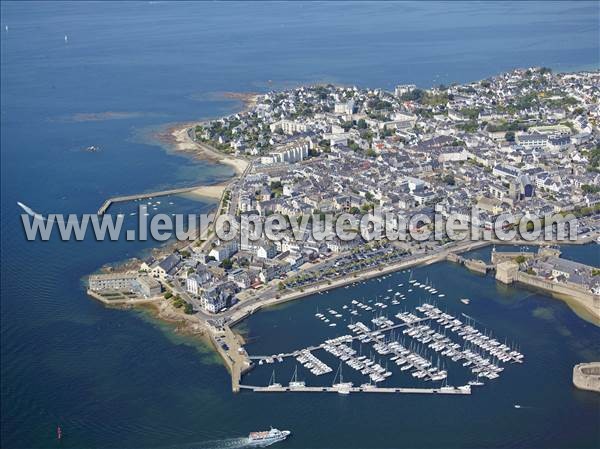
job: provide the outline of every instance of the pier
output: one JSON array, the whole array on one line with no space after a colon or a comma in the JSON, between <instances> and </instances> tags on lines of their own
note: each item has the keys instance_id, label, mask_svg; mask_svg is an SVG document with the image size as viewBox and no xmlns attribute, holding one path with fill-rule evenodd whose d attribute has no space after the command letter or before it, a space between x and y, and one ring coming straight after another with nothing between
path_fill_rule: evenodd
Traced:
<instances>
[{"instance_id":1,"label":"pier","mask_svg":"<svg viewBox=\"0 0 600 449\"><path fill-rule=\"evenodd\" d=\"M98 210L97 214L101 216L106 213L110 206L115 203L125 202L151 198L158 197L174 195L185 193L189 193L203 186L191 186L193 187L188 187L152 192L113 197L106 200L104 202Z\"/></svg>"},{"instance_id":2,"label":"pier","mask_svg":"<svg viewBox=\"0 0 600 449\"><path fill-rule=\"evenodd\" d=\"M392 320L382 317L370 320L379 327L371 329L361 322L348 324L348 328L357 335L343 335L327 340L323 343L287 353L281 353L270 356L248 356L249 359L258 360L258 364L281 362L287 357L293 357L317 377L332 371L328 365L312 355L311 351L322 349L341 360L332 386L308 386L302 381L297 381L297 367L288 386L275 382L275 369L268 386L245 385L240 382L236 384L238 391L244 389L256 392L335 392L342 394L365 392L380 393L461 394L471 394L471 385L483 386L483 378L491 380L498 378L504 369L499 363L523 363L523 354L492 337L491 333L479 331L470 322L465 323L427 302L415 308L425 317L409 312L402 312L394 315L403 322L394 325ZM356 355L357 351L353 349L351 344L355 339L363 343L373 343L372 349L382 356L390 355L390 360L413 377L427 381L442 381L444 385L436 388L378 387L377 383L391 376L386 359L385 368L371 356ZM442 355L470 370L476 378L465 385L456 387L446 385L448 373L438 360ZM356 387L351 383L342 381L342 363L370 378L368 382ZM383 333L404 327L402 333L412 341L407 344L392 335L388 341ZM446 331L462 338L458 343L446 335ZM436 367L432 357L439 353ZM427 356L426 350L435 351L432 356ZM315 314L320 320L324 314ZM335 310L328 310L337 317ZM338 373L340 381L335 383ZM423 285L415 282L416 287Z\"/></svg>"},{"instance_id":3,"label":"pier","mask_svg":"<svg viewBox=\"0 0 600 449\"><path fill-rule=\"evenodd\" d=\"M326 344L326 342L319 345L311 346L291 352L272 355L261 355L249 356L249 359L256 360L278 359L279 358L294 357L298 355L303 351L313 351L323 349ZM383 328L375 329L368 333L360 333L354 336L348 336L348 340L356 340L365 335L373 336L373 334L377 332L382 333L403 327L412 326L413 324L417 324L421 322L430 320L430 317L425 317L410 323L404 322Z\"/></svg>"},{"instance_id":4,"label":"pier","mask_svg":"<svg viewBox=\"0 0 600 449\"><path fill-rule=\"evenodd\" d=\"M349 387L343 390L345 395L346 392L357 393L386 393L409 394L440 394L463 395L471 395L471 389L466 387L452 387L430 388L414 388L392 387L384 387L367 386L363 387ZM267 386L266 387L258 386L244 385L240 384L239 387L242 390L250 390L254 392L263 392L278 393L285 392L340 393L340 389L332 386L312 387L301 387Z\"/></svg>"}]
</instances>

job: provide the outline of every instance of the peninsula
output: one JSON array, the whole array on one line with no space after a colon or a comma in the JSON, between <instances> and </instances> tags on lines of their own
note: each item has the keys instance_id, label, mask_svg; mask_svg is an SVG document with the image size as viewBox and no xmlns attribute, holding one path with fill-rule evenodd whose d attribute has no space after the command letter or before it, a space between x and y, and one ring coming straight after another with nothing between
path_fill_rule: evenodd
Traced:
<instances>
[{"instance_id":1,"label":"peninsula","mask_svg":"<svg viewBox=\"0 0 600 449\"><path fill-rule=\"evenodd\" d=\"M327 85L306 86L251 97L243 111L219 119L177 126L169 131L176 150L232 166L236 175L225 184L193 188L193 194L218 201L217 213L238 217L252 215L264 221L272 214L282 214L291 222L309 216L350 214L357 217L379 208L396 214L455 215L469 216L468 208L477 208L477 221L470 219L470 225L482 230L490 229L496 218L508 212L519 219L552 213L575 216L578 225L574 243L598 242L600 226L600 147L598 143L600 72L554 74L546 67L517 70L472 83L421 89L414 85L398 85L394 91ZM519 282L565 299L579 308L596 324L600 322L600 269L564 260L554 249L540 248L539 252L501 257L491 263L465 259L458 254L492 244L552 245L554 238L549 241L453 241L447 238L366 241L360 238L349 241L334 237L319 242L306 235L298 240L289 227L281 240L260 239L248 242L220 240L214 229L187 245L181 245L160 257L142 261L132 270L90 276L88 293L107 304L119 305L153 304L164 318L184 322L190 331L209 338L232 373L233 389L237 392L242 374L254 365L231 326L264 307L412 267L450 259L482 273L495 270L497 280L506 283ZM558 231L546 223L552 235Z\"/></svg>"}]
</instances>

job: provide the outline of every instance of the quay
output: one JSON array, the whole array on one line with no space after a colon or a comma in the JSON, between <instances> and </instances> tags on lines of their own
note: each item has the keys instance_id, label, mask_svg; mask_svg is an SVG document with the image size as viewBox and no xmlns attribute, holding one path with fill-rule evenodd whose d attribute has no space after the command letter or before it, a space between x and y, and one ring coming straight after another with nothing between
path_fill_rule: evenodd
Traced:
<instances>
[{"instance_id":1,"label":"quay","mask_svg":"<svg viewBox=\"0 0 600 449\"><path fill-rule=\"evenodd\" d=\"M343 392L362 393L389 393L412 394L442 394L467 395L471 394L471 388L452 387L430 388L414 388L392 387L383 387L367 386L365 387L349 387ZM259 386L244 385L240 384L239 387L242 390L250 390L254 392L269 392L273 393L282 392L302 392L325 393L340 393L340 389L332 386L314 387L299 387L269 386L265 387Z\"/></svg>"},{"instance_id":2,"label":"quay","mask_svg":"<svg viewBox=\"0 0 600 449\"><path fill-rule=\"evenodd\" d=\"M350 276L341 277L330 282L321 281L299 290L271 297L244 303L234 309L230 309L225 316L228 325L233 327L241 321L265 308L278 305L312 295L348 286L417 266L426 266L447 260L448 253L465 252L486 247L494 242L476 241L462 243L434 254L419 254L408 256L407 258L387 266L374 268L358 272Z\"/></svg>"},{"instance_id":3,"label":"quay","mask_svg":"<svg viewBox=\"0 0 600 449\"><path fill-rule=\"evenodd\" d=\"M98 210L97 214L101 216L106 213L110 206L115 203L125 202L143 199L166 196L175 195L185 193L189 193L203 186L191 186L193 187L188 187L173 189L166 190L154 192L143 193L121 196L111 197L104 201L104 202Z\"/></svg>"}]
</instances>

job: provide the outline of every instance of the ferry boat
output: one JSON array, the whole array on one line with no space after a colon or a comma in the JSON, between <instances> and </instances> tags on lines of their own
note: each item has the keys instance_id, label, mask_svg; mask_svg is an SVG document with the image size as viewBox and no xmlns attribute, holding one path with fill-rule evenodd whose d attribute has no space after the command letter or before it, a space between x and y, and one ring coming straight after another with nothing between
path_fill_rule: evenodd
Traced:
<instances>
[{"instance_id":1,"label":"ferry boat","mask_svg":"<svg viewBox=\"0 0 600 449\"><path fill-rule=\"evenodd\" d=\"M290 431L286 430L281 431L280 429L272 428L268 431L251 432L248 437L248 445L261 446L266 446L285 440L291 433Z\"/></svg>"}]
</instances>

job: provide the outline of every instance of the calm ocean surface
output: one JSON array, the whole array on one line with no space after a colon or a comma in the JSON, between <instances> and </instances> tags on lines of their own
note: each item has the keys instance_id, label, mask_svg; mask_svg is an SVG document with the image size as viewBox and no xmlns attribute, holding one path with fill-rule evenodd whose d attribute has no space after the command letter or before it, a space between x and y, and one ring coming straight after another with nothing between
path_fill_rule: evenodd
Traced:
<instances>
[{"instance_id":1,"label":"calm ocean surface","mask_svg":"<svg viewBox=\"0 0 600 449\"><path fill-rule=\"evenodd\" d=\"M314 448L425 447L597 447L600 443L600 396L576 390L570 384L573 363L600 359L600 329L578 318L565 304L533 292L500 286L490 277L478 277L447 263L414 270L413 277L428 279L447 294L446 307L455 314L467 313L498 335L519 343L527 363L508 367L502 376L470 397L289 395L231 394L229 375L212 353L140 312L112 311L86 297L80 279L103 264L142 254L156 242L25 242L17 200L42 213L93 213L107 196L218 181L232 175L229 168L190 160L162 149L151 136L165 124L228 114L240 105L219 98L219 91L258 91L324 81L388 88L411 81L421 86L475 80L515 67L545 65L560 71L599 67L598 3L367 3L78 3L2 1L1 8L1 425L2 448L177 448L240 447L239 437L270 425L293 430L293 437L280 447ZM253 316L240 327L250 338L249 351L256 354L299 348L334 334L312 317L318 308L340 307L354 298L374 298L409 275L398 272L394 277L309 298ZM211 205L178 197L162 204L161 212L208 210ZM598 246L564 249L570 257L599 265ZM249 374L249 381L267 382L271 370L261 368ZM277 365L278 378L286 383L294 366ZM61 424L65 436L59 445L55 439L56 424ZM81 150L92 144L103 150L93 154ZM414 296L402 306L415 306L421 298ZM462 296L473 299L468 307L457 301ZM125 205L112 211L128 213L133 207Z\"/></svg>"}]
</instances>

